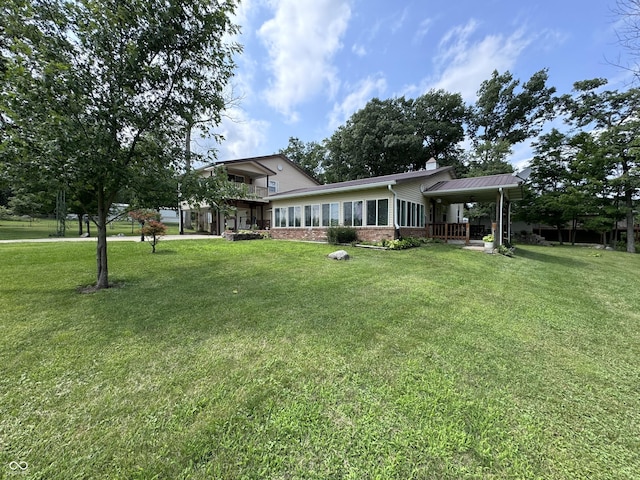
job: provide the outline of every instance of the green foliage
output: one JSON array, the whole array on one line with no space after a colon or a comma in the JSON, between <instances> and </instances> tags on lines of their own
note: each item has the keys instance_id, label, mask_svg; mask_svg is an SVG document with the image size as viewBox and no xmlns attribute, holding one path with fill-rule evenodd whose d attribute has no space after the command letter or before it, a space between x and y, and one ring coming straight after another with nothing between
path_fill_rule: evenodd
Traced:
<instances>
[{"instance_id":1,"label":"green foliage","mask_svg":"<svg viewBox=\"0 0 640 480\"><path fill-rule=\"evenodd\" d=\"M4 206L0 206L0 220L6 220L10 219L13 215L13 211L10 209Z\"/></svg>"},{"instance_id":2,"label":"green foliage","mask_svg":"<svg viewBox=\"0 0 640 480\"><path fill-rule=\"evenodd\" d=\"M9 0L0 13L0 42L3 46L4 71L0 79L0 114L12 125L3 151L13 182L25 181L33 192L41 183L50 191L65 189L74 200L85 202L84 210L94 214L98 230L97 255L97 286L108 288L108 277L106 232L109 209L120 193L128 188L136 190L143 205L164 203L155 194L149 199L148 179L160 172L165 179L176 164L184 164L183 148L185 127L196 116L207 114L208 126L218 124L224 104L224 88L233 73L233 57L241 48L226 40L239 30L230 20L235 11L235 2L212 2L205 0L151 0L142 3L101 0L31 2L27 5L19 0Z\"/></svg>"},{"instance_id":3,"label":"green foliage","mask_svg":"<svg viewBox=\"0 0 640 480\"><path fill-rule=\"evenodd\" d=\"M323 163L326 181L335 182L403 172L423 168L427 160L432 157L439 161L440 165L453 165L460 174L465 170L459 161L460 153L458 144L464 137L463 123L466 112L461 96L439 90L429 92L416 99L397 98L382 100L375 98L369 101L365 107L358 111L325 142L327 153Z\"/></svg>"},{"instance_id":4,"label":"green foliage","mask_svg":"<svg viewBox=\"0 0 640 480\"><path fill-rule=\"evenodd\" d=\"M295 137L290 136L288 146L278 152L283 154L297 165L309 175L315 179L320 183L324 183L324 159L326 155L326 149L323 144L316 142L311 142L305 143Z\"/></svg>"},{"instance_id":5,"label":"green foliage","mask_svg":"<svg viewBox=\"0 0 640 480\"><path fill-rule=\"evenodd\" d=\"M487 243L494 242L495 239L493 234L489 234L487 235L486 235L481 239L485 242L489 242Z\"/></svg>"},{"instance_id":6,"label":"green foliage","mask_svg":"<svg viewBox=\"0 0 640 480\"><path fill-rule=\"evenodd\" d=\"M509 257L513 257L514 255L515 249L512 247L503 244L499 246L497 250L499 254Z\"/></svg>"},{"instance_id":7,"label":"green foliage","mask_svg":"<svg viewBox=\"0 0 640 480\"><path fill-rule=\"evenodd\" d=\"M388 240L383 240L382 245L390 250L401 250L413 248L421 246L424 242L423 239L410 237L405 237L407 238Z\"/></svg>"},{"instance_id":8,"label":"green foliage","mask_svg":"<svg viewBox=\"0 0 640 480\"><path fill-rule=\"evenodd\" d=\"M328 243L333 244L349 244L358 241L357 231L355 228L346 226L331 226L327 228L327 239Z\"/></svg>"}]
</instances>

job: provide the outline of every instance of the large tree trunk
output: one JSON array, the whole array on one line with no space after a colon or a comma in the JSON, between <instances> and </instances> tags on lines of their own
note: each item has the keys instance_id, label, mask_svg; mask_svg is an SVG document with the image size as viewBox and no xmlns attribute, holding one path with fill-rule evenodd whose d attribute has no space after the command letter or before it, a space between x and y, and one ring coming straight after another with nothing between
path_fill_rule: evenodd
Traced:
<instances>
[{"instance_id":1,"label":"large tree trunk","mask_svg":"<svg viewBox=\"0 0 640 480\"><path fill-rule=\"evenodd\" d=\"M557 230L558 236L559 245L563 245L562 228L561 226L556 226Z\"/></svg>"},{"instance_id":2,"label":"large tree trunk","mask_svg":"<svg viewBox=\"0 0 640 480\"><path fill-rule=\"evenodd\" d=\"M192 124L188 123L186 127L185 144L185 167L187 172L189 172L191 168L191 148L190 144L191 142L191 132ZM192 229L191 210L189 210L185 217L182 221L183 228Z\"/></svg>"},{"instance_id":3,"label":"large tree trunk","mask_svg":"<svg viewBox=\"0 0 640 480\"><path fill-rule=\"evenodd\" d=\"M96 288L98 289L109 288L108 275L107 250L107 223L108 211L109 209L105 201L104 196L101 191L98 195L98 208L97 231L97 248L96 252L97 268L97 279Z\"/></svg>"},{"instance_id":4,"label":"large tree trunk","mask_svg":"<svg viewBox=\"0 0 640 480\"><path fill-rule=\"evenodd\" d=\"M626 251L629 253L636 253L634 233L634 224L635 220L633 210L633 204L632 193L630 189L625 194L625 202L627 211L626 214L626 228L627 244Z\"/></svg>"}]
</instances>

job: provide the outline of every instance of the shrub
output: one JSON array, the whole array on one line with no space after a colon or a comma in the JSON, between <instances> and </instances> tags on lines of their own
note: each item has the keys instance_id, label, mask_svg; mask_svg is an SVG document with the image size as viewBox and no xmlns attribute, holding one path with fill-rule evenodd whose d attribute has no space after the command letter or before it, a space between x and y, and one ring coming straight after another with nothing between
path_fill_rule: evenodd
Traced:
<instances>
[{"instance_id":1,"label":"shrub","mask_svg":"<svg viewBox=\"0 0 640 480\"><path fill-rule=\"evenodd\" d=\"M0 206L0 220L8 220L12 217L13 213L11 210L4 206Z\"/></svg>"},{"instance_id":2,"label":"shrub","mask_svg":"<svg viewBox=\"0 0 640 480\"><path fill-rule=\"evenodd\" d=\"M422 246L423 242L420 238L407 237L407 238L383 241L383 246L384 246L391 250L399 250L417 247Z\"/></svg>"},{"instance_id":3,"label":"shrub","mask_svg":"<svg viewBox=\"0 0 640 480\"><path fill-rule=\"evenodd\" d=\"M339 244L352 243L358 240L357 236L357 232L355 228L351 227L337 226L330 226L327 231L327 239L328 243L333 244Z\"/></svg>"}]
</instances>

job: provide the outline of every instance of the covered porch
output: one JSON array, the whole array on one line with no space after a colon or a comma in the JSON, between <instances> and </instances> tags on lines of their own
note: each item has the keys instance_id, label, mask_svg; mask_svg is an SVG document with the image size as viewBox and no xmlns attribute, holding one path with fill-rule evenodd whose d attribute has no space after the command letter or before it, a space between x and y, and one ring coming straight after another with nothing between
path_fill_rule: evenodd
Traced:
<instances>
[{"instance_id":1,"label":"covered porch","mask_svg":"<svg viewBox=\"0 0 640 480\"><path fill-rule=\"evenodd\" d=\"M432 238L437 238L447 241L462 241L468 245L473 240L481 240L484 235L492 233L495 238L494 242L496 246L511 242L511 202L522 199L524 179L514 174L501 174L497 175L457 179L439 182L422 190L423 195L431 204L431 208L435 211L437 205L445 205L475 203L495 203L495 216L492 220L490 229L472 225L466 222L435 222L435 214L432 222L427 225L427 237Z\"/></svg>"}]
</instances>

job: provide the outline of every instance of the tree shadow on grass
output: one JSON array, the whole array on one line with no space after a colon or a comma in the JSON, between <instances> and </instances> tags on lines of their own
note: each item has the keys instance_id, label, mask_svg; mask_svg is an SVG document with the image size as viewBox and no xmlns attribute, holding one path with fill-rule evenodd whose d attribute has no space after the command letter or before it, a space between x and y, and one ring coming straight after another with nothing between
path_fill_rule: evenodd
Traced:
<instances>
[{"instance_id":1,"label":"tree shadow on grass","mask_svg":"<svg viewBox=\"0 0 640 480\"><path fill-rule=\"evenodd\" d=\"M573 268L581 268L589 264L586 261L561 255L554 255L550 253L545 253L538 250L534 251L523 248L519 248L516 251L516 255L520 257L529 259L540 262L557 264Z\"/></svg>"}]
</instances>

